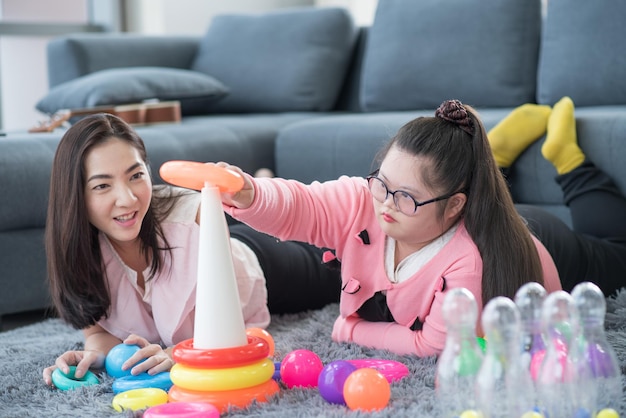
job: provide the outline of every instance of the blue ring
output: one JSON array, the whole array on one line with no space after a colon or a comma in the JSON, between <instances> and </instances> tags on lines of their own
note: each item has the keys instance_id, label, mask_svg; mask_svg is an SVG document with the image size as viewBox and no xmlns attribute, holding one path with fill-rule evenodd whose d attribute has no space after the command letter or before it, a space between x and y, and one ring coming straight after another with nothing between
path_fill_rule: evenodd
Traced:
<instances>
[{"instance_id":1,"label":"blue ring","mask_svg":"<svg viewBox=\"0 0 626 418\"><path fill-rule=\"evenodd\" d=\"M154 375L149 375L146 371L136 376L125 376L115 379L112 385L112 389L115 394L135 389L148 388L156 388L161 389L167 392L173 384L170 378L170 372L161 372Z\"/></svg>"},{"instance_id":2,"label":"blue ring","mask_svg":"<svg viewBox=\"0 0 626 418\"><path fill-rule=\"evenodd\" d=\"M58 367L52 373L52 382L59 390L71 390L79 387L100 384L99 380L93 372L89 371L81 378L75 378L76 366L70 366L70 370L68 374L63 373Z\"/></svg>"}]
</instances>

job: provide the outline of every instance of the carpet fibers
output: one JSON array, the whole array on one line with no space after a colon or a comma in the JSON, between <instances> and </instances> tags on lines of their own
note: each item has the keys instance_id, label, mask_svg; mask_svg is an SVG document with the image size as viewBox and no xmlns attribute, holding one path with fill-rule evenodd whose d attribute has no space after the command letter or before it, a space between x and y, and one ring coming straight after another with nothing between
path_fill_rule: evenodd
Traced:
<instances>
[{"instance_id":1,"label":"carpet fibers","mask_svg":"<svg viewBox=\"0 0 626 418\"><path fill-rule=\"evenodd\" d=\"M316 389L288 389L282 385L279 394L266 403L253 404L249 408L232 410L222 416L229 417L276 417L280 418L319 417L437 417L434 387L435 359L395 355L388 352L360 347L354 344L339 344L331 341L330 336L333 322L338 312L338 305L334 304L317 311L274 317L268 330L274 338L276 347L275 358L279 359L291 351L297 349L307 349L316 352L325 364L334 360L368 358L382 358L401 361L408 366L410 373L408 377L391 385L391 400L385 409L371 413L350 410L346 407L327 403ZM49 319L42 322L5 332L0 334L0 417L142 417L142 411L118 413L110 406L114 395L111 389L112 378L100 373L102 384L64 392L46 386L42 379L42 368L52 364L57 356L65 351L82 348L82 333L70 328L58 319ZM626 290L607 300L606 328L609 341L616 351L623 375L626 369ZM626 418L626 401L623 395L618 413Z\"/></svg>"}]
</instances>

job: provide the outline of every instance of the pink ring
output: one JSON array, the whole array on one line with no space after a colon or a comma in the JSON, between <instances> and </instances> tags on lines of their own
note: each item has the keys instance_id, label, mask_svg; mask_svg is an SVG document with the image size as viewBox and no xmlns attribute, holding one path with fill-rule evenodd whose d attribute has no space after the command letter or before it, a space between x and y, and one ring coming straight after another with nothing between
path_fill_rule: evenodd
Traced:
<instances>
[{"instance_id":1,"label":"pink ring","mask_svg":"<svg viewBox=\"0 0 626 418\"><path fill-rule=\"evenodd\" d=\"M393 360L375 359L356 359L352 360L346 360L358 368L372 368L380 372L386 379L390 383L400 380L409 374L408 367L402 363Z\"/></svg>"},{"instance_id":2,"label":"pink ring","mask_svg":"<svg viewBox=\"0 0 626 418\"><path fill-rule=\"evenodd\" d=\"M228 192L233 193L241 190L244 184L244 179L240 174L234 171L214 165L190 161L167 161L161 167L159 173L162 179L167 182L181 187L198 190L202 190L206 181L207 182L219 188L221 192Z\"/></svg>"},{"instance_id":3,"label":"pink ring","mask_svg":"<svg viewBox=\"0 0 626 418\"><path fill-rule=\"evenodd\" d=\"M193 347L193 339L189 339L182 341L174 346L172 353L174 361L183 365L191 367L210 368L224 368L249 364L268 357L270 350L268 342L264 339L256 336L247 335L248 343L247 345L235 347L214 349L197 349Z\"/></svg>"},{"instance_id":4,"label":"pink ring","mask_svg":"<svg viewBox=\"0 0 626 418\"><path fill-rule=\"evenodd\" d=\"M173 402L154 406L147 409L143 414L143 418L168 418L172 417L183 418L219 418L220 413L218 409L210 403L202 402Z\"/></svg>"}]
</instances>

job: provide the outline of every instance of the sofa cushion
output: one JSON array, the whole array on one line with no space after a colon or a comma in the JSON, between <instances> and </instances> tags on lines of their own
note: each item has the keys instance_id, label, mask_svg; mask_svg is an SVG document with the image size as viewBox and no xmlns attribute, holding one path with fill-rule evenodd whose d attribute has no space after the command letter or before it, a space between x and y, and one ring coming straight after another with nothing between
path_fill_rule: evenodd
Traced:
<instances>
[{"instance_id":1,"label":"sofa cushion","mask_svg":"<svg viewBox=\"0 0 626 418\"><path fill-rule=\"evenodd\" d=\"M538 74L538 90L537 95L539 103L553 104L565 95L571 97L577 106L626 104L626 82L623 71L626 67L626 50L624 46L626 35L626 26L623 21L626 14L626 2L610 0L549 0L541 46Z\"/></svg>"},{"instance_id":2,"label":"sofa cushion","mask_svg":"<svg viewBox=\"0 0 626 418\"><path fill-rule=\"evenodd\" d=\"M160 67L127 67L101 70L58 85L50 90L47 95L36 104L37 109L48 114L52 114L62 109L72 109L89 108L102 105L112 105L138 103L148 99L171 100L177 100L181 102L181 114L186 115L203 112L207 104L222 98L228 93L228 88L215 78L205 74L188 70Z\"/></svg>"},{"instance_id":3,"label":"sofa cushion","mask_svg":"<svg viewBox=\"0 0 626 418\"><path fill-rule=\"evenodd\" d=\"M361 93L361 104L364 111L382 111L436 108L443 100L454 98L477 107L512 107L527 102L535 102L537 60L541 25L541 0L379 0L365 53Z\"/></svg>"},{"instance_id":4,"label":"sofa cushion","mask_svg":"<svg viewBox=\"0 0 626 418\"><path fill-rule=\"evenodd\" d=\"M261 14L227 14L214 17L199 48L198 54L191 68L215 76L229 86L231 94L223 100L212 105L211 110L222 113L237 112L322 111L332 109L337 98L349 63L352 48L356 38L356 28L349 12L340 8L306 8L289 9Z\"/></svg>"}]
</instances>

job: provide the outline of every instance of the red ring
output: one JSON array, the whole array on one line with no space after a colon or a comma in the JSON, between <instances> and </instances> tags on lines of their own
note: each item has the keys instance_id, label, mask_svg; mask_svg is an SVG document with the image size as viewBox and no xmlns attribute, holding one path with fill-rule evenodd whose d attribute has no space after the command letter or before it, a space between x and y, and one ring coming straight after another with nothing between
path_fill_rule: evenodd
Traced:
<instances>
[{"instance_id":1,"label":"red ring","mask_svg":"<svg viewBox=\"0 0 626 418\"><path fill-rule=\"evenodd\" d=\"M189 339L182 341L174 346L172 353L174 361L183 365L191 367L204 368L224 368L241 365L249 364L268 357L270 349L267 341L263 338L247 335L248 345L234 347L213 349L198 349L193 347L193 339Z\"/></svg>"}]
</instances>

